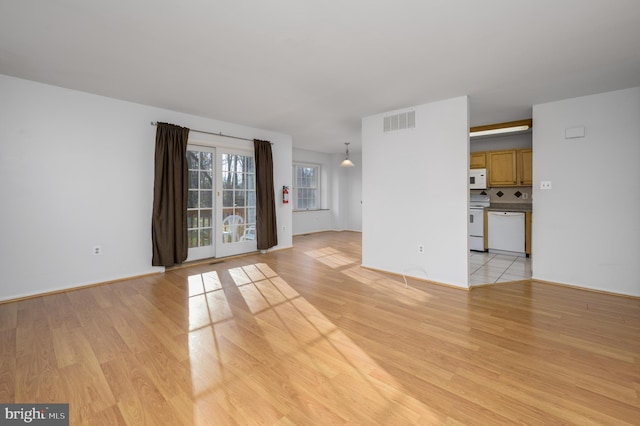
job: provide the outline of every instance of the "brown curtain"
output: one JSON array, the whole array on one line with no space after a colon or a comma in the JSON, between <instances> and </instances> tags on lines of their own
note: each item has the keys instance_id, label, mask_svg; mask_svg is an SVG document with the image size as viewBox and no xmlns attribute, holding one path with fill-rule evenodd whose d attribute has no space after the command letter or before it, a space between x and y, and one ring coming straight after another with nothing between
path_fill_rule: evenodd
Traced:
<instances>
[{"instance_id":1,"label":"brown curtain","mask_svg":"<svg viewBox=\"0 0 640 426\"><path fill-rule=\"evenodd\" d=\"M260 250L265 250L277 245L277 230L274 189L273 172L273 163L271 145L269 141L254 140L254 145L256 169L256 232L257 248Z\"/></svg>"},{"instance_id":2,"label":"brown curtain","mask_svg":"<svg viewBox=\"0 0 640 426\"><path fill-rule=\"evenodd\" d=\"M188 190L188 168L186 154L189 129L166 123L157 123L156 137L154 195L152 221L153 266L171 266L182 263L187 257L188 252L187 233L187 221L186 217Z\"/></svg>"}]
</instances>

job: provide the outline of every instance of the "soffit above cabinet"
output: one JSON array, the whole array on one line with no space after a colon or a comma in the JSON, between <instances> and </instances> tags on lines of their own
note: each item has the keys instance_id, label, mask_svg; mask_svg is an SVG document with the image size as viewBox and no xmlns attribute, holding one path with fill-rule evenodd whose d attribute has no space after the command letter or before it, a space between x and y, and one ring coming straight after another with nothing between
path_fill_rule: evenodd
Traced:
<instances>
[{"instance_id":1,"label":"soffit above cabinet","mask_svg":"<svg viewBox=\"0 0 640 426\"><path fill-rule=\"evenodd\" d=\"M524 119L526 120L521 120L487 125L471 127L470 130L470 138L474 140L481 138L494 137L498 136L519 134L531 132L532 126L532 119Z\"/></svg>"}]
</instances>

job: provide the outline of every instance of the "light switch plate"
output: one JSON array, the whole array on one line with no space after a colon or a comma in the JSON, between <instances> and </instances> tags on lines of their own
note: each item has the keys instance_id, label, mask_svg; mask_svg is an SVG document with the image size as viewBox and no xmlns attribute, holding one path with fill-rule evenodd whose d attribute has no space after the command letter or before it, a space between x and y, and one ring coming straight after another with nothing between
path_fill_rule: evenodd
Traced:
<instances>
[{"instance_id":1,"label":"light switch plate","mask_svg":"<svg viewBox=\"0 0 640 426\"><path fill-rule=\"evenodd\" d=\"M540 189L543 190L548 190L552 188L552 186L551 181L541 181L540 184Z\"/></svg>"}]
</instances>

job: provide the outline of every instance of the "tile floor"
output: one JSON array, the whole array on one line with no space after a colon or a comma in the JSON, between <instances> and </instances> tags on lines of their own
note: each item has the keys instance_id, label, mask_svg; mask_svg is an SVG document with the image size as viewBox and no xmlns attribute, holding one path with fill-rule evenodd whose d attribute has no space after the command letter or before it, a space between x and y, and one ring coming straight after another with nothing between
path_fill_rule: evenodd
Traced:
<instances>
[{"instance_id":1,"label":"tile floor","mask_svg":"<svg viewBox=\"0 0 640 426\"><path fill-rule=\"evenodd\" d=\"M470 285L495 283L522 280L531 278L531 258L484 252L478 252L470 251L469 258Z\"/></svg>"}]
</instances>

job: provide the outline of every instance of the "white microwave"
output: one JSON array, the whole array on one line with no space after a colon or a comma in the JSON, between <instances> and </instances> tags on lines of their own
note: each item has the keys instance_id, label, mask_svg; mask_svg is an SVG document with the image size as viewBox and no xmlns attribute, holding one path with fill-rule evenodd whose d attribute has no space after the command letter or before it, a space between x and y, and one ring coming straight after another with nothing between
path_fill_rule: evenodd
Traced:
<instances>
[{"instance_id":1,"label":"white microwave","mask_svg":"<svg viewBox=\"0 0 640 426\"><path fill-rule=\"evenodd\" d=\"M486 182L487 174L487 170L483 168L484 169L470 169L469 180L469 189L487 189L487 180Z\"/></svg>"}]
</instances>

